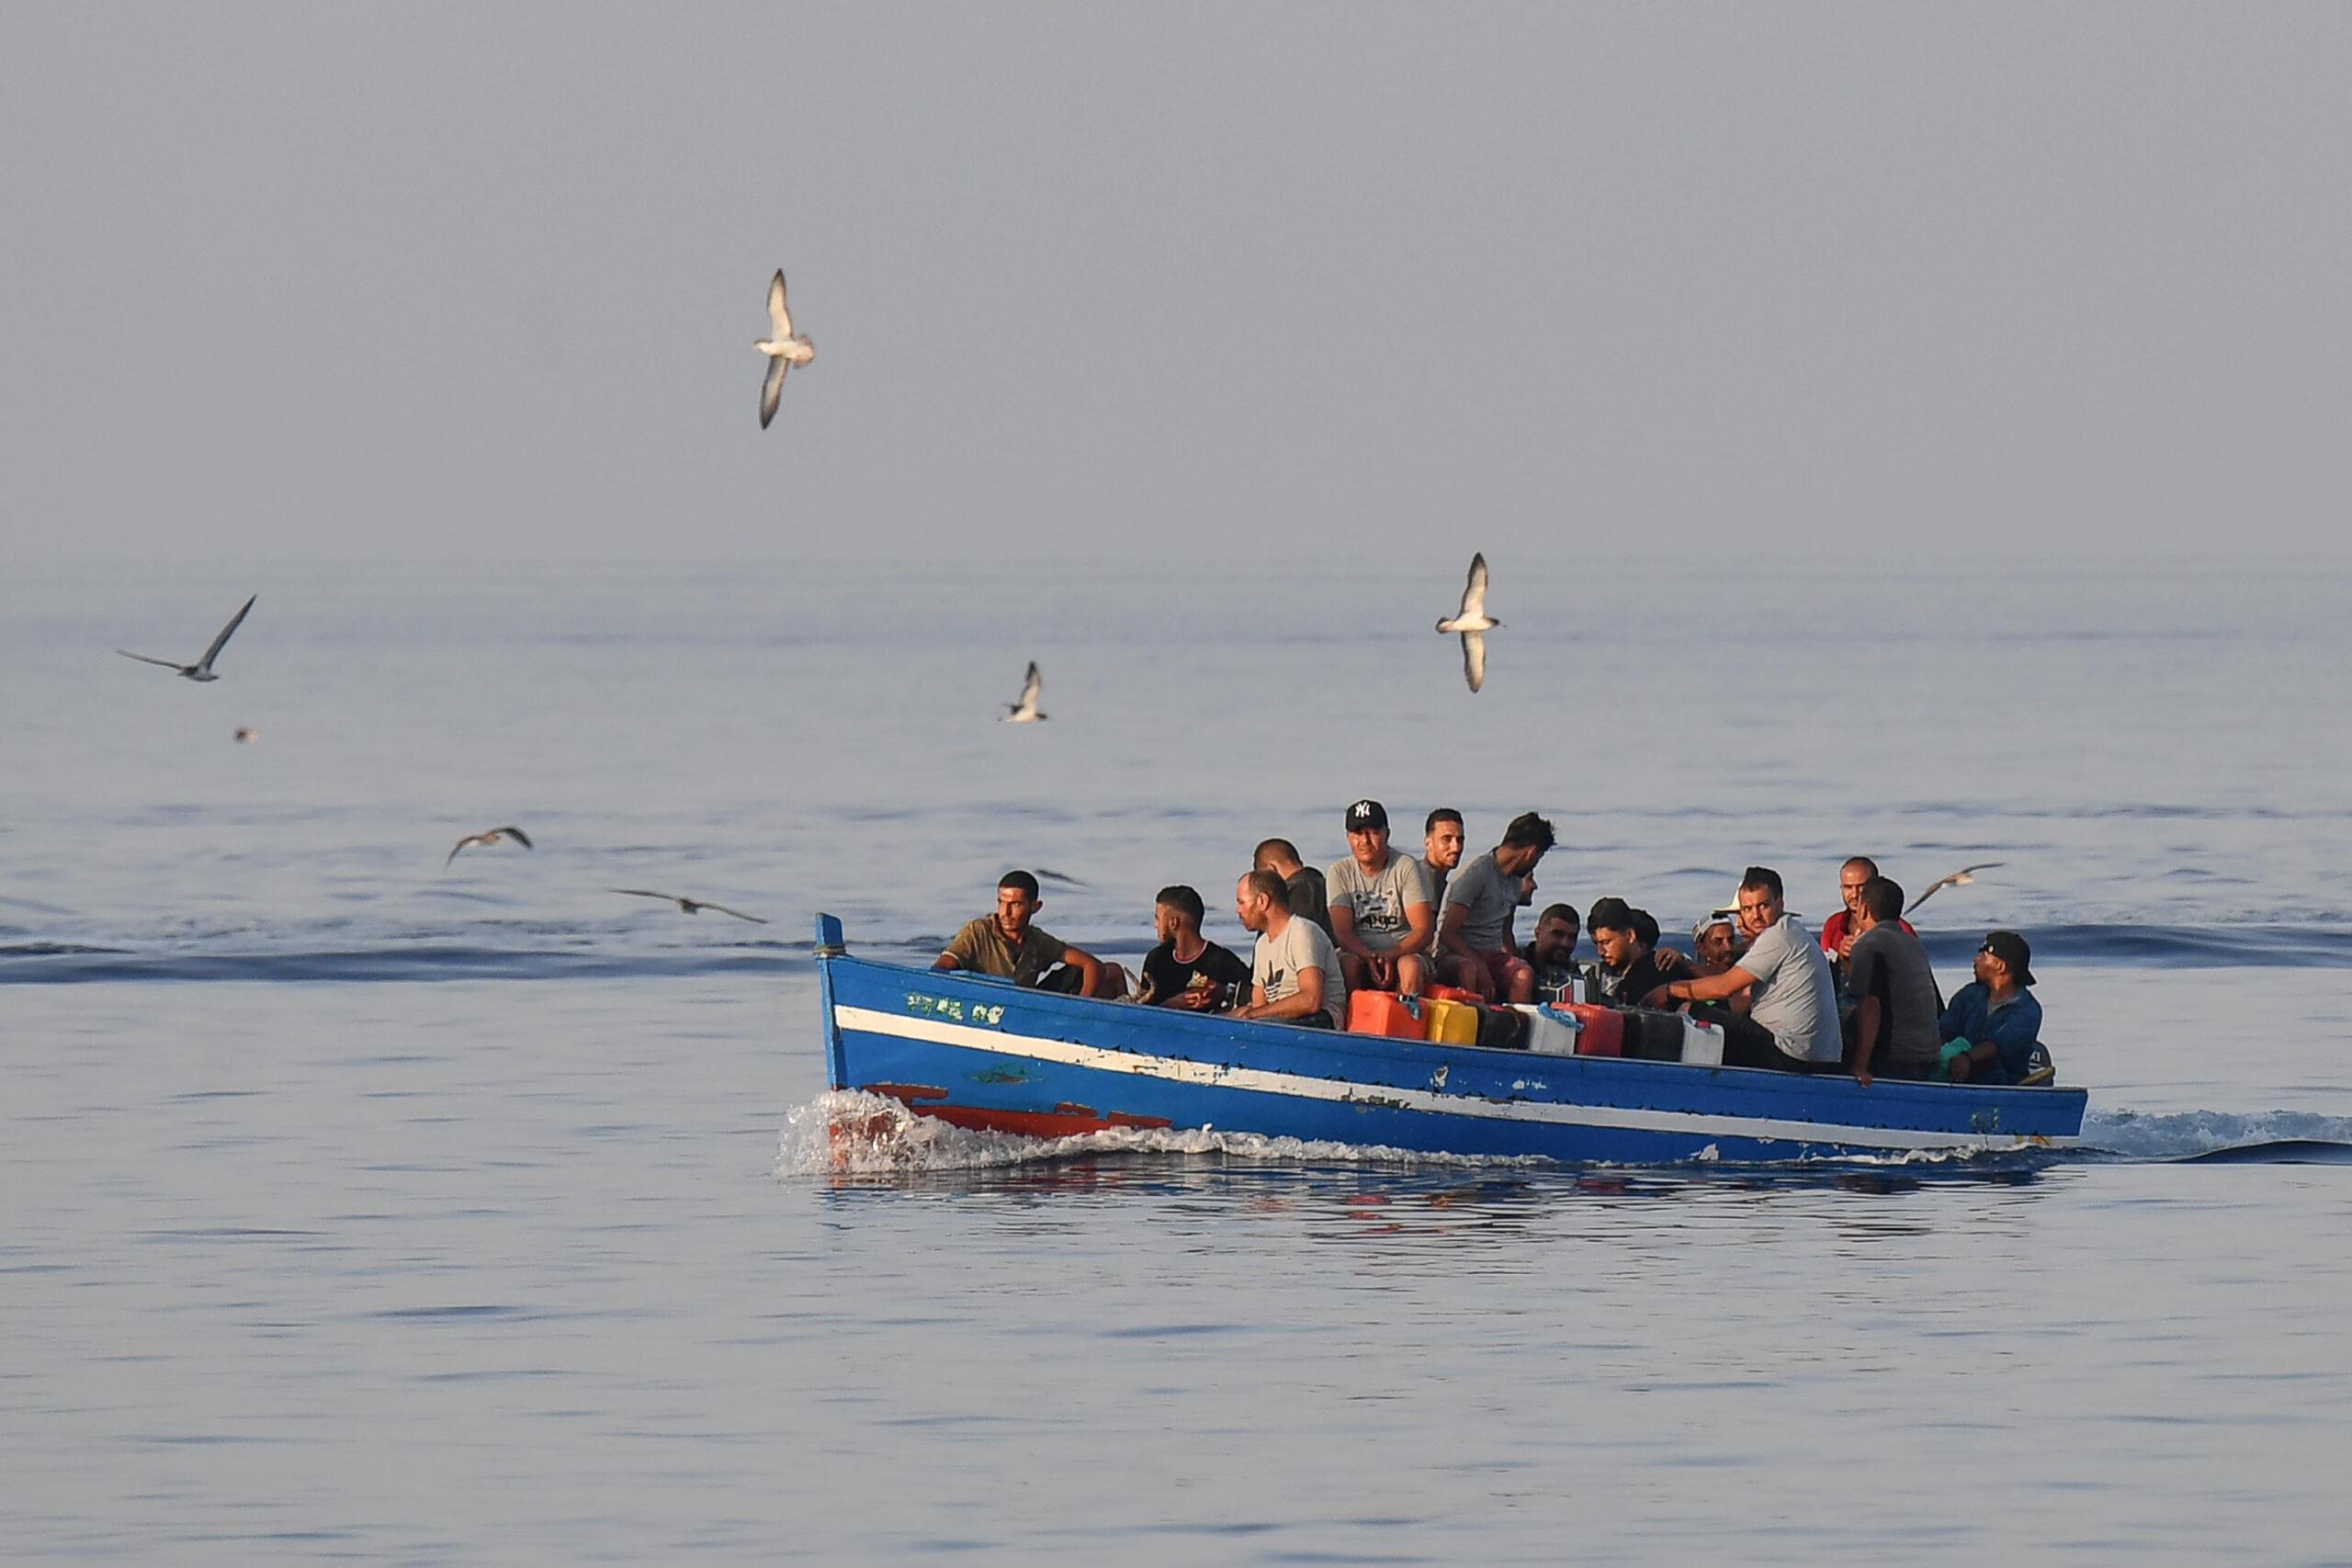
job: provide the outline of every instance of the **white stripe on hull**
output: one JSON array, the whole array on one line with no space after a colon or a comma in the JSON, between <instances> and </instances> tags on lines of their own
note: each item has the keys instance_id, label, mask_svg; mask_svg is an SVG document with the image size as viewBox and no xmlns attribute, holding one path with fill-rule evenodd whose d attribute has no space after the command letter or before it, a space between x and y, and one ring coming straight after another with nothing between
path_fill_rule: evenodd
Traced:
<instances>
[{"instance_id":1,"label":"white stripe on hull","mask_svg":"<svg viewBox=\"0 0 2352 1568\"><path fill-rule=\"evenodd\" d=\"M2071 1146L2075 1139L2034 1134L1993 1134L1853 1126L1849 1124L1521 1100L1505 1101L1385 1085L1363 1085L1236 1066L1186 1061L841 1005L834 1010L836 1027L995 1054L1021 1055L1086 1068L1133 1074L1177 1082L1345 1103L1365 1103L1470 1118L1905 1150L1978 1148L1994 1151Z\"/></svg>"}]
</instances>

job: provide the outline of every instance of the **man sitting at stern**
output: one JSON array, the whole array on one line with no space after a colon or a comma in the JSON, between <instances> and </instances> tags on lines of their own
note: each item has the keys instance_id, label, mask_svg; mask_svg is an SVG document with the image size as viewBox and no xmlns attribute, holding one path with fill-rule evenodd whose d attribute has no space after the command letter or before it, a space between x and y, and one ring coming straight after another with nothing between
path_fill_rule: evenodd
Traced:
<instances>
[{"instance_id":1,"label":"man sitting at stern","mask_svg":"<svg viewBox=\"0 0 2352 1568\"><path fill-rule=\"evenodd\" d=\"M1030 922L1042 905L1037 880L1026 871L1012 870L1000 879L996 914L967 922L931 967L936 970L961 970L1010 978L1025 987L1093 998L1120 998L1128 987L1124 969L1116 963L1105 964L1083 949L1063 942Z\"/></svg>"},{"instance_id":2,"label":"man sitting at stern","mask_svg":"<svg viewBox=\"0 0 2352 1568\"><path fill-rule=\"evenodd\" d=\"M2041 1005L2028 988L2037 984L2030 969L2030 949L2025 939L2014 931L1999 931L1989 932L1973 959L1974 981L1957 993L1939 1021L1938 1032L1946 1043L1951 1081L1957 1083L2012 1084L2033 1081L2047 1076L2047 1067L2036 1060L2042 1014Z\"/></svg>"},{"instance_id":3,"label":"man sitting at stern","mask_svg":"<svg viewBox=\"0 0 2352 1568\"><path fill-rule=\"evenodd\" d=\"M1529 811L1511 820L1498 846L1464 865L1449 882L1439 926L1440 953L1453 981L1487 1000L1532 1001L1535 979L1532 968L1517 954L1511 924L1521 898L1521 884L1555 842L1554 827L1541 816Z\"/></svg>"},{"instance_id":4,"label":"man sitting at stern","mask_svg":"<svg viewBox=\"0 0 2352 1568\"><path fill-rule=\"evenodd\" d=\"M1751 939L1747 952L1722 975L1673 981L1651 992L1646 1006L1672 1006L1680 1001L1720 1002L1745 992L1752 997L1747 1017L1721 1008L1694 1009L1692 1013L1724 1027L1724 1064L1801 1072L1839 1062L1842 1042L1834 980L1826 953L1785 909L1781 875L1768 867L1749 866L1738 889L1736 909L1741 931Z\"/></svg>"},{"instance_id":5,"label":"man sitting at stern","mask_svg":"<svg viewBox=\"0 0 2352 1568\"><path fill-rule=\"evenodd\" d=\"M1346 992L1336 949L1321 929L1290 908L1288 886L1273 871L1255 870L1242 877L1236 887L1237 913L1245 928L1258 934L1251 969L1252 989L1250 1003L1234 1010L1233 1017L1340 1030L1346 1022Z\"/></svg>"},{"instance_id":6,"label":"man sitting at stern","mask_svg":"<svg viewBox=\"0 0 2352 1568\"><path fill-rule=\"evenodd\" d=\"M1230 999L1246 1001L1251 969L1228 950L1203 937L1204 900L1190 886L1177 885L1160 889L1155 902L1154 927L1160 942L1143 959L1137 1000L1146 1004L1212 1011Z\"/></svg>"},{"instance_id":7,"label":"man sitting at stern","mask_svg":"<svg viewBox=\"0 0 2352 1568\"><path fill-rule=\"evenodd\" d=\"M1332 863L1326 875L1329 925L1348 987L1392 990L1411 996L1421 993L1435 922L1419 866L1411 856L1392 852L1387 818L1382 803L1365 798L1349 807L1343 823L1351 855Z\"/></svg>"}]
</instances>

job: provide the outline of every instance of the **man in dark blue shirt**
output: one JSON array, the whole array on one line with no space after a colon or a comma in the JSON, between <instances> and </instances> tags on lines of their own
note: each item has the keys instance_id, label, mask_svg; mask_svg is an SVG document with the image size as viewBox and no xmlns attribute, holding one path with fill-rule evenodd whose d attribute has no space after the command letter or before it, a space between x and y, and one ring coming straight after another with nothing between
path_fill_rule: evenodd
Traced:
<instances>
[{"instance_id":1,"label":"man in dark blue shirt","mask_svg":"<svg viewBox=\"0 0 2352 1568\"><path fill-rule=\"evenodd\" d=\"M1948 1046L1958 1042L1963 1048L1950 1054L1950 1078L1954 1083L2015 1084L2030 1073L2029 1060L2038 1042L2042 1009L2028 988L2034 985L2029 943L2015 931L1996 931L1989 933L1973 961L1975 981L1956 994L1939 1020L1939 1034Z\"/></svg>"}]
</instances>

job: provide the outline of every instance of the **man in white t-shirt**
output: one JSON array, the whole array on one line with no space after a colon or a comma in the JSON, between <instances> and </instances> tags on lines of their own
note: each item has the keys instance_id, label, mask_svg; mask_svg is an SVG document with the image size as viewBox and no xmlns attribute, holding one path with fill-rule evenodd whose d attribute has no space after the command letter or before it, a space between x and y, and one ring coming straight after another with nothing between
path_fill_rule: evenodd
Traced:
<instances>
[{"instance_id":1,"label":"man in white t-shirt","mask_svg":"<svg viewBox=\"0 0 2352 1568\"><path fill-rule=\"evenodd\" d=\"M1347 1016L1346 991L1336 949L1321 929L1291 909L1288 890L1282 878L1271 872L1254 871L1241 877L1237 886L1237 913L1244 928L1258 934L1253 956L1251 1001L1227 1016L1317 1028L1343 1029Z\"/></svg>"},{"instance_id":2,"label":"man in white t-shirt","mask_svg":"<svg viewBox=\"0 0 2352 1568\"><path fill-rule=\"evenodd\" d=\"M1834 976L1823 949L1785 909L1781 875L1768 867L1749 866L1737 891L1736 912L1740 929L1750 945L1731 967L1717 975L1680 980L1653 989L1646 1005L1669 1007L1680 1001L1719 1002L1746 992L1751 998L1747 1019L1724 1009L1709 1009L1699 1015L1725 1027L1724 1064L1802 1072L1840 1062L1842 1041Z\"/></svg>"},{"instance_id":3,"label":"man in white t-shirt","mask_svg":"<svg viewBox=\"0 0 2352 1568\"><path fill-rule=\"evenodd\" d=\"M1326 874L1330 931L1348 989L1374 988L1419 996L1426 977L1426 956L1434 935L1435 922L1422 872L1413 857L1392 852L1387 817L1382 803L1365 798L1349 807L1343 821L1351 854L1332 863Z\"/></svg>"}]
</instances>

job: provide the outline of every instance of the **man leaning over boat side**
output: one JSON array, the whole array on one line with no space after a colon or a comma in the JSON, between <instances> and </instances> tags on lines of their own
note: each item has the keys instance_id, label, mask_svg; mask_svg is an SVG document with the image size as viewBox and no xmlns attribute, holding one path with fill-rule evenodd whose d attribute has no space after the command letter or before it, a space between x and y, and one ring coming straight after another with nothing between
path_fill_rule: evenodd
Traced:
<instances>
[{"instance_id":1,"label":"man leaning over boat side","mask_svg":"<svg viewBox=\"0 0 2352 1568\"><path fill-rule=\"evenodd\" d=\"M1329 923L1347 987L1394 990L1408 997L1422 994L1435 924L1420 866L1412 857L1391 849L1388 818L1381 802L1362 798L1348 807L1342 822L1351 854L1332 863L1326 874Z\"/></svg>"},{"instance_id":2,"label":"man leaning over boat side","mask_svg":"<svg viewBox=\"0 0 2352 1568\"><path fill-rule=\"evenodd\" d=\"M1541 816L1530 811L1511 820L1498 846L1465 864L1450 879L1439 921L1439 944L1444 976L1487 1000L1532 1001L1535 979L1532 968L1517 953L1511 923L1521 898L1521 885L1555 841L1554 827Z\"/></svg>"},{"instance_id":3,"label":"man leaning over boat side","mask_svg":"<svg viewBox=\"0 0 2352 1568\"><path fill-rule=\"evenodd\" d=\"M1736 910L1741 931L1750 938L1747 952L1722 975L1679 980L1655 989L1645 1000L1649 1007L1671 1006L1680 1001L1720 1002L1747 991L1752 998L1747 1018L1724 1008L1693 1009L1695 1014L1724 1027L1724 1065L1803 1072L1840 1062L1842 1041L1834 980L1826 954L1785 908L1781 876L1769 867L1748 866L1737 892Z\"/></svg>"},{"instance_id":4,"label":"man leaning over boat side","mask_svg":"<svg viewBox=\"0 0 2352 1568\"><path fill-rule=\"evenodd\" d=\"M1117 963L1105 964L1080 947L1065 942L1030 922L1043 903L1035 878L1024 870L1007 871L998 885L997 912L964 925L932 966L935 970L961 970L1013 979L1017 985L1065 994L1112 999L1124 997L1128 987L1125 972Z\"/></svg>"},{"instance_id":5,"label":"man leaning over boat side","mask_svg":"<svg viewBox=\"0 0 2352 1568\"><path fill-rule=\"evenodd\" d=\"M1259 843L1253 856L1253 869L1272 872L1283 880L1291 897L1291 908L1320 928L1328 938L1333 934L1328 908L1329 898L1323 873L1303 864L1295 845L1288 839L1270 838Z\"/></svg>"},{"instance_id":6,"label":"man leaning over boat side","mask_svg":"<svg viewBox=\"0 0 2352 1568\"><path fill-rule=\"evenodd\" d=\"M1202 935L1204 905L1198 893L1187 885L1176 885L1161 889L1155 900L1154 925L1160 942L1142 961L1137 1002L1192 1010L1212 1010L1230 1004L1226 998L1247 999L1251 970L1233 953Z\"/></svg>"},{"instance_id":7,"label":"man leaning over boat side","mask_svg":"<svg viewBox=\"0 0 2352 1568\"><path fill-rule=\"evenodd\" d=\"M1237 913L1243 926L1258 935L1251 967L1252 992L1250 1003L1234 1010L1234 1017L1316 1028L1344 1029L1347 1013L1346 992L1336 948L1320 928L1291 909L1288 886L1276 873L1255 869L1238 880L1236 894Z\"/></svg>"},{"instance_id":8,"label":"man leaning over boat side","mask_svg":"<svg viewBox=\"0 0 2352 1568\"><path fill-rule=\"evenodd\" d=\"M1953 1083L2009 1084L2036 1081L2047 1076L2047 1064L2037 1059L2042 1014L2040 1001L2027 989L2037 983L2030 968L2030 945L2016 931L1996 931L1988 933L1973 958L1974 981L1956 994L1938 1022L1944 1045Z\"/></svg>"},{"instance_id":9,"label":"man leaning over boat side","mask_svg":"<svg viewBox=\"0 0 2352 1568\"><path fill-rule=\"evenodd\" d=\"M1899 924L1905 894L1899 885L1883 876L1871 876L1860 888L1853 909L1854 939L1848 945L1845 985L1852 1005L1852 1074L1858 1083L1869 1088L1875 1075L1905 1080L1933 1077L1939 1064L1939 1020L1945 1008L1926 950L1917 936Z\"/></svg>"}]
</instances>

